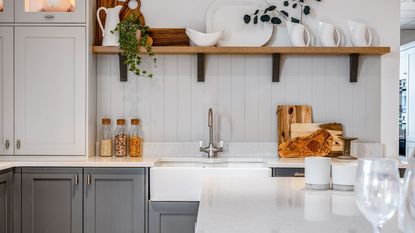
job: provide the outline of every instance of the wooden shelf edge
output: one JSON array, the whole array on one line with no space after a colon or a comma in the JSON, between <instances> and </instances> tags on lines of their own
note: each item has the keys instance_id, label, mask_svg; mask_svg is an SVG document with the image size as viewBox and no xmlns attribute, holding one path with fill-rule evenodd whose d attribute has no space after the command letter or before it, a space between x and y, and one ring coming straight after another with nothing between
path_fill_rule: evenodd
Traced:
<instances>
[{"instance_id":1,"label":"wooden shelf edge","mask_svg":"<svg viewBox=\"0 0 415 233\"><path fill-rule=\"evenodd\" d=\"M382 55L390 53L390 47L207 47L185 46L154 46L152 51L156 54L188 55L193 54L234 55L270 55L274 54L289 55L348 55L352 54L369 55ZM92 52L96 54L118 54L122 52L118 47L102 46L92 46ZM139 53L147 53L144 49L140 48Z\"/></svg>"}]
</instances>

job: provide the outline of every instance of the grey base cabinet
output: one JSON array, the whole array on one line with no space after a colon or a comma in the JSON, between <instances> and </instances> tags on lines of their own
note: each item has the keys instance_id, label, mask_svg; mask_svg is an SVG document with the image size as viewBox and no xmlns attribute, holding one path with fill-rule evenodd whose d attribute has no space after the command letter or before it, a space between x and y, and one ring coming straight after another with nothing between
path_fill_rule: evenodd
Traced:
<instances>
[{"instance_id":1,"label":"grey base cabinet","mask_svg":"<svg viewBox=\"0 0 415 233\"><path fill-rule=\"evenodd\" d=\"M149 233L195 233L195 226L197 219L197 217L199 202L150 202L149 207Z\"/></svg>"},{"instance_id":2,"label":"grey base cabinet","mask_svg":"<svg viewBox=\"0 0 415 233\"><path fill-rule=\"evenodd\" d=\"M146 169L135 168L131 169L117 169L95 168L85 168L84 173L84 209L85 213L84 220L84 233L145 233L146 228L145 221L145 210L147 201L146 190Z\"/></svg>"},{"instance_id":3,"label":"grey base cabinet","mask_svg":"<svg viewBox=\"0 0 415 233\"><path fill-rule=\"evenodd\" d=\"M82 169L76 168L58 168L54 169L50 168L22 168L22 233L82 233L82 225L83 221L82 217L83 203L82 199L83 193L82 186L80 182L82 175Z\"/></svg>"},{"instance_id":4,"label":"grey base cabinet","mask_svg":"<svg viewBox=\"0 0 415 233\"><path fill-rule=\"evenodd\" d=\"M12 233L12 199L13 181L12 176L13 178L13 172L11 171L8 171L0 173L0 233Z\"/></svg>"}]
</instances>

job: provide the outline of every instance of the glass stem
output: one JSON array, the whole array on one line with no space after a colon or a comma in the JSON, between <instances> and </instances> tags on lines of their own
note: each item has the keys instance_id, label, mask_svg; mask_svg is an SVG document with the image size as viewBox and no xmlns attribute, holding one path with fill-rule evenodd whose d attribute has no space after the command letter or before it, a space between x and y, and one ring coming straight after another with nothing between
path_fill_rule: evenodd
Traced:
<instances>
[{"instance_id":1,"label":"glass stem","mask_svg":"<svg viewBox=\"0 0 415 233\"><path fill-rule=\"evenodd\" d=\"M380 223L379 225L373 224L373 233L381 233L382 226Z\"/></svg>"}]
</instances>

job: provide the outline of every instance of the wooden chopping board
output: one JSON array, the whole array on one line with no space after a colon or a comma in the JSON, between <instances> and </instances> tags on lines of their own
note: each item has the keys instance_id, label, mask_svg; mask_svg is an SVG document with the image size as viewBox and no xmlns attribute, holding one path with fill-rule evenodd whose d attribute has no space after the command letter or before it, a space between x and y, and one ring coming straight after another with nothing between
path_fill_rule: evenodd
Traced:
<instances>
[{"instance_id":1,"label":"wooden chopping board","mask_svg":"<svg viewBox=\"0 0 415 233\"><path fill-rule=\"evenodd\" d=\"M339 155L343 154L343 141L341 138L343 135L343 129L342 124L338 123L293 123L291 126L291 138L308 136L320 129L325 129L330 133L333 138L334 142L332 147L332 151L329 155Z\"/></svg>"},{"instance_id":2,"label":"wooden chopping board","mask_svg":"<svg viewBox=\"0 0 415 233\"><path fill-rule=\"evenodd\" d=\"M307 105L280 105L277 109L278 136L278 146L282 143L291 139L291 125L294 123L312 123L312 107Z\"/></svg>"}]
</instances>

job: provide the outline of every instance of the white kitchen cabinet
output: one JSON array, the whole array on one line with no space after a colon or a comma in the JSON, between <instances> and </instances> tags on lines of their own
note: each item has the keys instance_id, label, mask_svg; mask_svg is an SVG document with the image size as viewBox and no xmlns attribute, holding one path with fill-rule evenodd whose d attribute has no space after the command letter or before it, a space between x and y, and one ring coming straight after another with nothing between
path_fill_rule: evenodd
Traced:
<instances>
[{"instance_id":1,"label":"white kitchen cabinet","mask_svg":"<svg viewBox=\"0 0 415 233\"><path fill-rule=\"evenodd\" d=\"M79 27L15 27L15 34L15 155L85 155L86 119L86 37L85 28Z\"/></svg>"},{"instance_id":2,"label":"white kitchen cabinet","mask_svg":"<svg viewBox=\"0 0 415 233\"><path fill-rule=\"evenodd\" d=\"M15 18L16 22L34 23L84 23L86 18L86 2L89 2L89 0L60 0L56 1L34 0L15 0Z\"/></svg>"},{"instance_id":3,"label":"white kitchen cabinet","mask_svg":"<svg viewBox=\"0 0 415 233\"><path fill-rule=\"evenodd\" d=\"M0 0L0 22L5 23L9 23L14 22L14 1L16 0Z\"/></svg>"},{"instance_id":4,"label":"white kitchen cabinet","mask_svg":"<svg viewBox=\"0 0 415 233\"><path fill-rule=\"evenodd\" d=\"M13 27L0 27L0 85L0 151L0 155L13 155L13 118L14 120L13 111Z\"/></svg>"}]
</instances>

